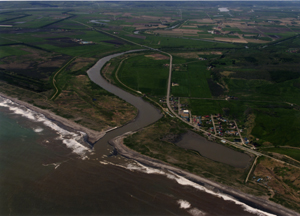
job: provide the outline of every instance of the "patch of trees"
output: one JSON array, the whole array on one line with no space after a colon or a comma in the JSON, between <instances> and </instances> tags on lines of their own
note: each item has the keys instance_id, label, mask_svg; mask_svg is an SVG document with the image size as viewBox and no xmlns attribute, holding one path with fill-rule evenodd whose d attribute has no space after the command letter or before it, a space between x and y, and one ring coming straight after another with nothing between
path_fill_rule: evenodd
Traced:
<instances>
[{"instance_id":1,"label":"patch of trees","mask_svg":"<svg viewBox=\"0 0 300 216\"><path fill-rule=\"evenodd\" d=\"M209 88L211 92L212 96L218 96L223 95L224 91L224 89L210 78L209 79L208 77L207 82L209 86Z\"/></svg>"},{"instance_id":2,"label":"patch of trees","mask_svg":"<svg viewBox=\"0 0 300 216\"><path fill-rule=\"evenodd\" d=\"M276 82L277 83L283 82L289 80L296 79L300 77L300 72L289 71L283 70L280 70L276 71L271 71L269 72L271 76L272 81Z\"/></svg>"}]
</instances>

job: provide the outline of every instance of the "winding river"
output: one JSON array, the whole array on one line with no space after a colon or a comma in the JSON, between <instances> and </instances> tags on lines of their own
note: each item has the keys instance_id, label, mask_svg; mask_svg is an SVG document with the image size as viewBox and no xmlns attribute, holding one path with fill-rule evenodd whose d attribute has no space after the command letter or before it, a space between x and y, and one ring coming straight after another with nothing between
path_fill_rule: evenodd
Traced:
<instances>
[{"instance_id":1,"label":"winding river","mask_svg":"<svg viewBox=\"0 0 300 216\"><path fill-rule=\"evenodd\" d=\"M114 54L103 58L98 61L94 66L87 71L89 77L92 81L100 86L104 89L112 93L131 104L138 109L138 114L136 118L131 122L123 126L109 132L99 141L94 145L95 149L97 153L97 148L101 148L101 144L107 144L110 140L127 132L131 131L135 131L153 123L160 119L162 116L161 112L155 107L149 103L145 101L140 97L135 96L113 85L108 82L101 76L100 71L103 66L111 59L124 54L135 52L143 50L132 50L126 52Z\"/></svg>"},{"instance_id":2,"label":"winding river","mask_svg":"<svg viewBox=\"0 0 300 216\"><path fill-rule=\"evenodd\" d=\"M132 50L127 52L119 53L107 56L101 59L91 68L87 72L89 77L92 81L100 86L104 89L112 93L136 107L138 110L138 114L136 118L131 122L123 126L109 132L103 137L94 145L94 149L96 150L96 154L100 155L107 143L114 138L122 135L127 132L135 131L153 123L160 119L162 115L158 109L149 103L143 100L141 97L135 96L115 86L108 82L101 76L100 71L105 64L111 59L124 54L129 53L140 51L144 50ZM191 132L190 134L184 136L183 145L181 142L181 147L191 149L198 151L202 155L210 159L220 162L228 164L232 166L240 168L244 168L248 166L251 159L247 154L242 153L238 152L219 144L207 142L207 140L200 136L191 136ZM191 138L193 139L191 144Z\"/></svg>"},{"instance_id":3,"label":"winding river","mask_svg":"<svg viewBox=\"0 0 300 216\"><path fill-rule=\"evenodd\" d=\"M181 200L177 201L181 205L180 209L188 209L189 214L196 216L200 215L215 215L217 212L210 214L209 211L222 210L216 215L222 214L233 211L237 215L274 215L262 211L272 212L280 212L278 215L285 211L279 205L275 204L270 205L270 203L262 199L258 201L258 198L244 194L202 178L162 163L154 159L145 158L144 156L129 150L131 152L128 157L149 165L151 167L147 167L140 164L141 168L136 169L145 173L162 174L170 178L183 185L189 185L202 190L202 194L195 201L195 206L200 204L201 208L190 208L191 203ZM87 72L90 79L104 89L112 93L136 107L138 110L138 114L132 122L106 133L94 146L96 157L103 157L103 150L107 147L109 142L115 138L120 136L128 132L135 131L147 126L159 120L162 116L161 112L155 107L141 98L133 95L109 83L101 76L100 71L105 64L111 59L124 54L143 50L132 50L126 52L114 54L101 59L91 68ZM250 159L249 155L240 153L228 148L224 151L225 146L219 145L212 151L222 147L221 151L224 153L223 158L220 162L227 163L236 167L245 167ZM207 145L203 138L199 136L194 137L187 133L188 140L181 140L185 143L178 144L185 148L189 148L197 150L204 155L208 152L207 157L213 160L219 161L218 157L213 158L209 157L216 154L209 152L211 148L199 148L195 149L195 143L203 142ZM216 189L227 193L222 195L218 193L210 192L201 186L207 184ZM153 181L145 177L142 182L146 185ZM129 182L132 187L132 180L136 178L137 174L131 178L124 179ZM120 153L126 157L128 152L121 149ZM184 188L180 188L180 193L183 194L186 192ZM245 205L246 204L257 207L262 210L259 210ZM226 161L228 157L236 158L232 161ZM198 191L193 190L190 195L194 196ZM160 169L153 169L151 166L160 167ZM114 173L116 177L119 176L119 171ZM129 165L128 169L137 170ZM163 185L165 180L156 185ZM152 178L156 178L158 175L151 175ZM148 206L150 202L143 200ZM199 204L205 200L209 202ZM195 139L190 142L191 136ZM217 204L219 208L212 207ZM167 199L164 199L162 203L165 203ZM140 191L142 187L137 187ZM123 189L125 193L128 189ZM201 210L205 208L205 213ZM147 186L143 186L142 188L147 188ZM229 199L226 194L230 195ZM161 170L169 170L166 172ZM167 187L166 185L160 189ZM240 162L243 158L243 163ZM184 175L188 178L183 178ZM274 206L276 210L274 211Z\"/></svg>"},{"instance_id":4,"label":"winding river","mask_svg":"<svg viewBox=\"0 0 300 216\"><path fill-rule=\"evenodd\" d=\"M259 198L248 195L170 166L159 161L146 159L136 152L132 160L118 155L107 156L112 152L113 148L106 143L114 138L130 131L135 131L157 121L162 115L159 110L141 98L133 95L110 84L100 75L100 71L104 64L112 58L137 50L111 55L101 59L88 72L90 79L103 88L135 106L139 111L135 120L121 127L109 132L99 141L94 145L95 151L90 152L86 159L70 150L64 142L70 138L61 139L61 135L47 126L43 122L50 122L45 118L41 121L33 121L13 111L17 109L32 117L41 118L39 114L33 115L31 111L15 103L12 111L6 107L0 108L0 144L0 158L2 166L0 168L1 179L0 202L0 215L154 215L189 215L196 216L203 215L207 216L218 215L241 215L246 216L261 215L274 216L262 211L273 212L277 215L298 215L294 213L287 214L288 210ZM214 187L217 190L208 190L205 186ZM148 163L143 163L143 159L147 160Z\"/></svg>"}]
</instances>

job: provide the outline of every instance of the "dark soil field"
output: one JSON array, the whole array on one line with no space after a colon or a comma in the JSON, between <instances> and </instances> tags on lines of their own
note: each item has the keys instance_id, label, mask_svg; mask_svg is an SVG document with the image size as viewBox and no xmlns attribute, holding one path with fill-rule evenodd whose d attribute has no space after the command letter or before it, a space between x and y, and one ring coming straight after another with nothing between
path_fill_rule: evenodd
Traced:
<instances>
[{"instance_id":1,"label":"dark soil field","mask_svg":"<svg viewBox=\"0 0 300 216\"><path fill-rule=\"evenodd\" d=\"M60 38L47 38L48 42L49 40L48 44L53 45L59 47L69 47L80 46L80 44L74 41L70 38L66 37L62 37Z\"/></svg>"},{"instance_id":2,"label":"dark soil field","mask_svg":"<svg viewBox=\"0 0 300 216\"><path fill-rule=\"evenodd\" d=\"M132 37L142 39L146 39L146 36L136 35L134 35L130 34L132 35L127 35L125 36Z\"/></svg>"},{"instance_id":3,"label":"dark soil field","mask_svg":"<svg viewBox=\"0 0 300 216\"><path fill-rule=\"evenodd\" d=\"M124 41L118 40L107 40L102 42L116 45L124 45L125 44Z\"/></svg>"},{"instance_id":4,"label":"dark soil field","mask_svg":"<svg viewBox=\"0 0 300 216\"><path fill-rule=\"evenodd\" d=\"M219 2L87 2L60 2L42 3L2 1L0 6L3 10L0 14L0 25L9 24L13 27L0 27L0 91L29 102L37 106L51 110L57 114L93 129L102 130L125 124L137 114L133 107L90 82L85 72L99 59L110 54L140 48L136 43L154 48L150 51L126 55L108 62L102 72L106 79L120 86L115 77L117 69L119 79L127 86L155 100L166 96L169 67L169 56L155 51L155 48L173 55L173 63L171 95L180 98L186 108L196 115L207 115L220 113L231 121L235 120L242 131L242 137L267 154L274 155L289 162L299 158L292 150L280 149L284 146L299 148L300 96L300 75L299 71L300 53L300 39L299 2L248 2L222 2L222 7L227 7L229 12L218 11ZM174 118L167 116L150 126L128 137L125 142L130 148L188 171L272 200L288 207L299 210L299 170L263 159L258 162L254 175L268 180L259 183L251 178L248 184L243 183L250 167L239 168L204 157L194 149L185 149L175 145L167 137L178 138L189 129ZM92 42L88 44L80 44L76 39Z\"/></svg>"},{"instance_id":5,"label":"dark soil field","mask_svg":"<svg viewBox=\"0 0 300 216\"><path fill-rule=\"evenodd\" d=\"M50 76L71 58L66 55L56 54L47 52L27 46L21 45L16 46L10 46L17 49L27 52L22 55L12 55L5 57L1 58L0 70L1 78L6 81L12 84L16 84L36 91L44 91L50 88ZM24 79L24 81L21 80Z\"/></svg>"}]
</instances>

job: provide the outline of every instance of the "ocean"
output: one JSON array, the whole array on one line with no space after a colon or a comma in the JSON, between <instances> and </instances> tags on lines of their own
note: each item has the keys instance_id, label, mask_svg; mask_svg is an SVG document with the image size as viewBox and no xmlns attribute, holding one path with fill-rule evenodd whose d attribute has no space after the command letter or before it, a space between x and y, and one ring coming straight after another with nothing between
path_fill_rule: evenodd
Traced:
<instances>
[{"instance_id":1,"label":"ocean","mask_svg":"<svg viewBox=\"0 0 300 216\"><path fill-rule=\"evenodd\" d=\"M119 155L115 155L111 146L103 146L96 151L102 151L101 158L94 151L84 139L85 133L67 130L58 124L51 121L41 114L37 113L0 96L0 215L7 215L190 215L194 216L207 215L272 215L246 205L228 196L208 190L204 187L166 170L161 170L145 166L133 160L124 158Z\"/></svg>"}]
</instances>

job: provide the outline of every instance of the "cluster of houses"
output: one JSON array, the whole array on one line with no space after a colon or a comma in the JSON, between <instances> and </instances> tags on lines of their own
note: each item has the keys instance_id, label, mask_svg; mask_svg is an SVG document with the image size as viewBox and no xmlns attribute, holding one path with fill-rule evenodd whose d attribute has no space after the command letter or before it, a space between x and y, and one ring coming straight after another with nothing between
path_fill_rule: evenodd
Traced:
<instances>
[{"instance_id":1,"label":"cluster of houses","mask_svg":"<svg viewBox=\"0 0 300 216\"><path fill-rule=\"evenodd\" d=\"M223 137L239 137L239 134L238 129L234 122L229 120L225 118L220 114L214 115L208 115L198 116L192 115L191 111L187 109L182 108L179 112L181 118L182 118L198 127L207 131L207 135L209 136L213 134ZM233 141L240 142L241 142L240 138Z\"/></svg>"},{"instance_id":2,"label":"cluster of houses","mask_svg":"<svg viewBox=\"0 0 300 216\"><path fill-rule=\"evenodd\" d=\"M187 104L180 104L180 98L174 97L170 97L170 103L171 107L176 111L181 118L197 127L207 131L208 137L213 137L210 135L216 135L222 137L231 137L232 141L237 142L241 142L249 145L249 140L246 138L241 139L237 126L235 122L227 119L220 114L212 115L206 115L200 116L196 115L192 115L192 112L187 108ZM166 108L166 98L164 97L159 100L160 103ZM242 132L242 130L239 131Z\"/></svg>"}]
</instances>

